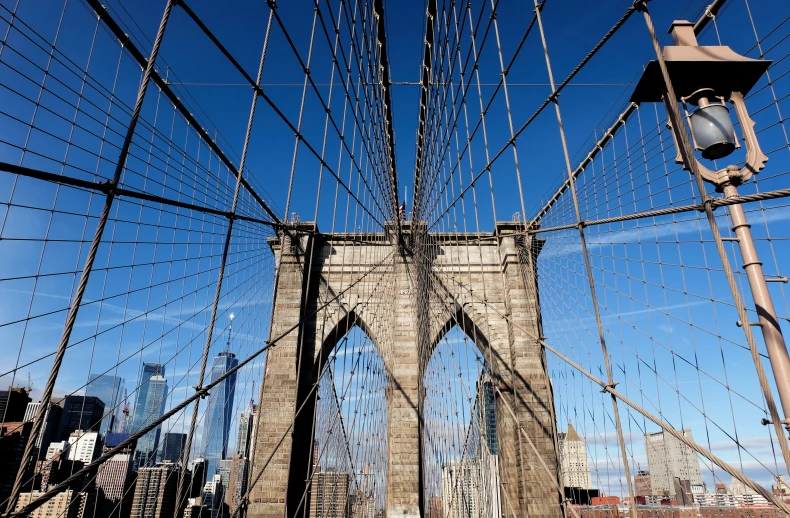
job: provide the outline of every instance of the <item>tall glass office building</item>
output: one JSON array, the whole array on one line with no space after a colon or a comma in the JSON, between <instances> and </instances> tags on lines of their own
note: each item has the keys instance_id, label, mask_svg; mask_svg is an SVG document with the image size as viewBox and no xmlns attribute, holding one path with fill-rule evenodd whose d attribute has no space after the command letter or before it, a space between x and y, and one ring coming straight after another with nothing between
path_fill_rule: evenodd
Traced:
<instances>
[{"instance_id":1,"label":"tall glass office building","mask_svg":"<svg viewBox=\"0 0 790 518\"><path fill-rule=\"evenodd\" d=\"M100 398L105 406L105 416L102 420L100 430L101 435L105 436L107 432L117 431L113 429L119 412L123 396L122 391L123 391L124 379L119 377L103 374L97 374L91 373L89 376L89 383L86 389L86 396L92 396Z\"/></svg>"},{"instance_id":2,"label":"tall glass office building","mask_svg":"<svg viewBox=\"0 0 790 518\"><path fill-rule=\"evenodd\" d=\"M157 363L143 363L138 382L138 391L135 403L132 424L132 431L138 430L162 416L165 409L166 397L168 389L165 377L165 366ZM159 441L160 427L158 426L137 440L137 451L141 456L155 454Z\"/></svg>"},{"instance_id":3,"label":"tall glass office building","mask_svg":"<svg viewBox=\"0 0 790 518\"><path fill-rule=\"evenodd\" d=\"M204 455L207 461L207 480L211 479L219 466L219 461L225 459L227 455L227 446L232 418L236 380L236 373L233 373L210 391L209 399L205 418L203 435ZM211 382L215 381L230 369L239 364L233 353L225 351L218 354L213 360L210 375Z\"/></svg>"}]
</instances>

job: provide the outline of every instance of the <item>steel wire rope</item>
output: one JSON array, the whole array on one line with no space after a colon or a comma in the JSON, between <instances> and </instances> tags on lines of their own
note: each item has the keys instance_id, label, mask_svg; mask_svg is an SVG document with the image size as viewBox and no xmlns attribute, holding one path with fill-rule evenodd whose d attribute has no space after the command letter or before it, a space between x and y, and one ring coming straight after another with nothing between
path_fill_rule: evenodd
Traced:
<instances>
[{"instance_id":1,"label":"steel wire rope","mask_svg":"<svg viewBox=\"0 0 790 518\"><path fill-rule=\"evenodd\" d=\"M740 318L746 324L742 326L748 344L751 350L758 377L774 424L775 431L781 447L786 464L790 467L790 449L782 431L778 411L773 399L762 364L760 363L754 338L747 320L748 316L740 296L721 237L718 227L715 221L702 178L698 174L694 174L694 179L702 202L705 206L705 211L730 290ZM644 16L647 29L652 41L667 89L667 110L678 140L678 149L693 174L697 168L695 160L691 152L687 134L680 130L680 118L673 89L653 26L651 17L644 4L639 5Z\"/></svg>"},{"instance_id":2,"label":"steel wire rope","mask_svg":"<svg viewBox=\"0 0 790 518\"><path fill-rule=\"evenodd\" d=\"M218 275L211 313L206 332L205 346L201 361L200 372L195 390L200 391L203 385L213 333L217 315L219 301L221 297L225 268L233 230L234 218L237 206L246 161L258 97L258 92L253 92L245 134L234 191L230 217L228 223ZM189 458L193 439L197 423L200 399L196 399L194 403L190 426L184 450L185 459ZM260 83L262 77L266 54L268 46L271 23L270 17L262 46L260 61L257 75L256 84ZM186 475L186 462L183 462L179 476L175 502L180 502L184 487ZM210 473L206 474L210 477L214 475Z\"/></svg>"},{"instance_id":3,"label":"steel wire rope","mask_svg":"<svg viewBox=\"0 0 790 518\"><path fill-rule=\"evenodd\" d=\"M160 424L182 410L197 399L204 396L214 387L252 361L265 351L277 345L278 341L300 327L303 321L310 316L310 314L273 339L266 342L265 346L258 349L251 355L234 367L230 369L176 406L172 408L161 416L130 436L115 447L105 452L99 457L80 470L21 509L8 514L9 518L16 516L25 516L45 503L71 482L81 475L89 472L100 465L135 440L155 428ZM313 315L336 300L346 291L361 281L387 260L386 259L365 273L347 288L339 293L313 313Z\"/></svg>"},{"instance_id":4,"label":"steel wire rope","mask_svg":"<svg viewBox=\"0 0 790 518\"><path fill-rule=\"evenodd\" d=\"M130 358L149 346L161 341L162 339L167 333L166 333L154 338L148 345L137 351L133 351L125 360ZM193 341L191 341L186 344L179 350L178 349L170 360L174 360L178 358L179 353L188 347L191 347ZM88 386L90 382L89 382L75 388L72 392L72 395L84 388ZM100 422L104 418L105 418L111 415L110 410L100 418ZM195 315L204 312L208 307L208 303L200 312L196 312ZM120 325L124 325L129 322L124 321ZM133 390L131 395L134 395L137 389ZM97 423L91 423L91 426L89 428L98 423L98 420ZM178 383L174 389L174 390L178 387ZM94 335L88 338L96 337ZM176 328L180 329L181 325ZM68 448L72 447L70 444ZM165 366L169 361L164 364ZM168 333L172 331L171 329ZM197 338L195 337L193 340ZM244 296L244 294L241 295Z\"/></svg>"},{"instance_id":5,"label":"steel wire rope","mask_svg":"<svg viewBox=\"0 0 790 518\"><path fill-rule=\"evenodd\" d=\"M75 63L52 46L52 51L56 52L63 57L63 59L67 61L67 63L57 58L52 57L59 63L65 66L65 68L73 73L72 66L79 68ZM113 102L115 98L112 93L109 97L96 88L99 87L104 88L98 81L94 87L101 96ZM127 105L120 99L117 100L119 104L126 114L126 112L131 113L131 107ZM42 36L21 20L18 22L22 24L29 30L39 38L45 41ZM54 79L66 89L72 90L71 87L59 80L53 76ZM112 119L121 124L121 121L108 112L107 113L108 120ZM33 41L27 36L23 34L25 37L35 45L44 50L44 48L39 44ZM141 124L145 127L149 127L148 123L141 117ZM92 78L93 76L84 71L81 70L86 78ZM88 99L87 102L98 109L102 110ZM154 126L149 128L156 133L158 131ZM172 146L172 140L167 143ZM25 59L26 59L25 55L19 55ZM84 96L80 96L80 99L85 99ZM63 102L69 102L63 98ZM105 131L108 129L105 123ZM117 132L115 132L120 136L123 135ZM33 63L32 62L33 66L38 66ZM9 65L4 62L7 67Z\"/></svg>"},{"instance_id":6,"label":"steel wire rope","mask_svg":"<svg viewBox=\"0 0 790 518\"><path fill-rule=\"evenodd\" d=\"M20 339L20 345L15 364L16 366L12 374L11 386L13 386L14 381L23 349L23 344L27 335L29 318L33 304L33 299L32 295L26 313L27 319L26 319ZM42 80L42 87L39 91L38 98L34 103L35 107L31 119L31 127L37 116L43 91L43 86L49 76L48 71L52 61L52 53L48 55L47 72ZM31 292L35 294L39 279L38 275L41 271L43 260L43 253L39 259L33 285ZM60 30L62 26L65 10L65 6L61 13L54 38L56 43L60 35ZM44 238L45 243L50 233L54 214L50 214ZM2 224L0 227L0 235L4 234L4 232L8 219L8 210L3 218ZM8 198L9 202L12 200L16 191L17 183L16 178ZM28 129L23 149L27 147L32 131ZM52 208L54 208L58 199L59 187L58 187L53 198ZM2 415L0 415L0 423L4 423L6 418L7 407ZM93 44L88 59L88 63L92 59ZM20 163L24 160L25 154L23 151L19 161ZM6 48L5 39L4 44L0 52L0 56ZM11 26L9 25L8 33L10 33ZM68 142L71 142L71 134Z\"/></svg>"},{"instance_id":7,"label":"steel wire rope","mask_svg":"<svg viewBox=\"0 0 790 518\"><path fill-rule=\"evenodd\" d=\"M415 170L415 207L422 204L422 196L420 193L420 204L417 203L418 199L417 194L424 191L422 178L422 162L424 159L423 147L425 147L423 142L424 136L427 132L425 128L425 123L427 123L427 111L430 107L428 101L428 91L430 86L437 84L447 86L450 84L446 82L434 82L430 80L430 76L433 70L433 62L429 63L425 60L423 67L426 71L422 81L423 85L424 96L425 116L421 115L421 121L426 121L421 123L422 130L418 130L418 143L417 147L418 157ZM483 3L478 17L478 21L473 31L471 28L474 24L472 23L471 10L469 18L471 34L472 38L477 32L482 20L482 15L485 4ZM466 96L471 85L469 82L463 89L463 83L459 83L459 90L464 89L464 93L460 101L462 105L466 105ZM466 68L469 63L469 60L472 56L471 47L467 52L466 60L464 62L464 67L461 73L462 77L466 72ZM489 19L483 39L483 44L487 38L488 30L490 27L491 19ZM476 57L472 65L472 70L476 70L478 63ZM466 18L462 18L462 23L461 28L466 27ZM435 11L435 1L432 5L429 1L429 11L432 7ZM458 54L452 58L454 63L456 57L460 60L460 53L456 53ZM434 29L432 23L430 35L432 37ZM457 27L457 17L454 13L455 26ZM457 125L457 121L452 126L454 130ZM439 89L434 89L438 96ZM414 210L418 215L421 210ZM427 53L426 58L433 55ZM435 19L435 13L431 16ZM460 42L460 33L458 37ZM455 6L455 2L451 5ZM458 33L457 28L455 33ZM470 145L468 141L467 146ZM428 13L430 18L430 13Z\"/></svg>"},{"instance_id":8,"label":"steel wire rope","mask_svg":"<svg viewBox=\"0 0 790 518\"><path fill-rule=\"evenodd\" d=\"M34 439L40 432L45 414L65 351L87 283L90 270L93 264L114 197L111 191L107 197L86 262L63 333L62 337L50 376L41 399L41 404L35 417L32 431L24 450L23 458L29 458L34 445ZM148 65L145 70L133 114L112 181L113 187L117 186L126 160L126 154L134 132L136 120L139 116L153 66L171 9L171 5L168 1L160 26L155 44L152 50ZM10 514L15 505L21 488L20 484L24 474L24 466L20 466L8 504L6 513Z\"/></svg>"},{"instance_id":9,"label":"steel wire rope","mask_svg":"<svg viewBox=\"0 0 790 518\"><path fill-rule=\"evenodd\" d=\"M530 118L515 132L515 136L508 141L503 148L498 151L487 163L485 167L475 177L474 182L486 171L490 171L491 166L504 152L509 146L514 145L517 138L538 116L548 104L556 100L560 92L586 64L627 20L634 11L634 7L629 7L623 16L604 36L588 54L560 84L553 90L551 95L547 98ZM535 11L539 18L540 10ZM466 193L464 191L458 196L462 196ZM457 199L451 203L456 204Z\"/></svg>"},{"instance_id":10,"label":"steel wire rope","mask_svg":"<svg viewBox=\"0 0 790 518\"><path fill-rule=\"evenodd\" d=\"M681 434L670 425L660 419L615 389L551 345L538 337L537 339L545 348L567 364L599 386L606 392L616 397L624 403L641 414L647 419L653 422L681 442L726 471L735 478L764 497L776 506L784 510L786 505L769 492L721 459ZM509 316L496 312L503 318L510 320ZM485 305L491 305L486 301L478 301ZM517 327L522 327L517 323L512 324ZM529 332L522 328L522 332Z\"/></svg>"},{"instance_id":11,"label":"steel wire rope","mask_svg":"<svg viewBox=\"0 0 790 518\"><path fill-rule=\"evenodd\" d=\"M345 185L334 170L324 161L320 157L318 152L304 137L300 130L298 123L295 125L288 119L282 111L264 91L258 85L252 85L257 92L282 120L294 133L298 142L302 142L313 155L335 178L341 185L345 187ZM205 26L201 26L201 28L224 55L230 59L234 65L236 62L229 53L210 32ZM291 46L293 46L290 36L282 21L273 6L269 5L270 9ZM305 72L306 79L311 81L309 73L309 68L302 62L301 57L293 47L296 56L302 67ZM316 86L314 89L325 110L326 106ZM247 79L247 74L239 66L235 67L242 72ZM355 201L361 204L360 200L354 195ZM380 213L384 213L380 206L378 206ZM370 188L365 181L366 188L370 191ZM196 14L193 19L198 20ZM339 128L335 127L339 134ZM376 219L371 213L370 216Z\"/></svg>"},{"instance_id":12,"label":"steel wire rope","mask_svg":"<svg viewBox=\"0 0 790 518\"><path fill-rule=\"evenodd\" d=\"M318 386L325 373L330 370L325 367L314 384L313 383L307 395L302 403L295 411L294 417L265 461L246 491L241 500L242 502L232 513L230 518L235 518L240 510L244 508L252 491L277 451L293 427L296 420L303 409ZM293 326L289 332L301 326L304 321L318 313L323 309L339 299L344 292L349 290L356 284L360 282L371 273L386 262L393 255L390 253L372 269L347 288L339 293L308 316L302 318L297 324ZM269 347L273 346L275 341L286 335L284 334L270 343Z\"/></svg>"}]
</instances>

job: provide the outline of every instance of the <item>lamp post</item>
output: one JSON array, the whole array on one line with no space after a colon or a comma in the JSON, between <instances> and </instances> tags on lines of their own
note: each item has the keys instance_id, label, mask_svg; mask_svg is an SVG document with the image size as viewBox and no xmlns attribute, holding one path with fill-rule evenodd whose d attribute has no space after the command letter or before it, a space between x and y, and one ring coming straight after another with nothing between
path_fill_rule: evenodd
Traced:
<instances>
[{"instance_id":1,"label":"lamp post","mask_svg":"<svg viewBox=\"0 0 790 518\"><path fill-rule=\"evenodd\" d=\"M686 21L675 21L670 30L675 45L666 45L661 52L675 98L683 104L693 147L704 159L715 160L725 158L740 146L727 104L732 105L738 119L746 148L745 166L730 165L714 171L702 164L696 156L681 152L680 132L685 131L685 127L671 128L677 154L675 161L713 185L729 199L738 197L737 187L764 168L768 158L760 149L752 121L745 106L744 97L770 66L771 61L751 59L738 54L726 46L698 46L692 23ZM758 323L738 322L738 325L758 325L762 332L785 417L790 409L790 360L747 219L741 204L731 204L728 208L758 317ZM632 103L663 102L669 114L673 109L659 62L653 60L646 68L631 97ZM781 423L790 431L790 422L786 417Z\"/></svg>"}]
</instances>

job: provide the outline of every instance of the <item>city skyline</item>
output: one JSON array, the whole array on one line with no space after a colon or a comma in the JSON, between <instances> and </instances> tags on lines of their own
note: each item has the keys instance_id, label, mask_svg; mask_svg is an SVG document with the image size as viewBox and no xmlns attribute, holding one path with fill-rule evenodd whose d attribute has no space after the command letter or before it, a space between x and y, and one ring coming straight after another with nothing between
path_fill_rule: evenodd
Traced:
<instances>
[{"instance_id":1,"label":"city skyline","mask_svg":"<svg viewBox=\"0 0 790 518\"><path fill-rule=\"evenodd\" d=\"M583 509L580 518L613 518L638 505L671 505L672 518L714 518L689 506L737 507L771 505L790 514L788 424L790 413L790 269L790 118L790 3L767 0L691 0L553 3L505 1L243 2L232 7L206 0L57 0L45 10L34 0L0 2L0 270L0 390L2 495L14 484L8 511L21 493L41 512L28 480L54 486L100 455L118 453L107 488L117 489L126 460L138 483L137 514L162 513L162 496L174 489L153 479L166 472L198 509L204 499L216 518L250 480L249 517L303 515L367 515L456 518L520 516L555 518L572 510L563 489L573 488L610 509ZM743 510L715 518L779 518L771 512ZM41 474L26 474L28 463L44 468Z\"/></svg>"}]
</instances>

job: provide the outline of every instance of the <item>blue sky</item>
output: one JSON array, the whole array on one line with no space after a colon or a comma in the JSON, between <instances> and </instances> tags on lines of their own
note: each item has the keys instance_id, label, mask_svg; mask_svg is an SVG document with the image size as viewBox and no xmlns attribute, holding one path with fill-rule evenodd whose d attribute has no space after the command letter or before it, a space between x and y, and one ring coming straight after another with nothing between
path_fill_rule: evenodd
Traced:
<instances>
[{"instance_id":1,"label":"blue sky","mask_svg":"<svg viewBox=\"0 0 790 518\"><path fill-rule=\"evenodd\" d=\"M588 243L616 378L638 399L674 424L693 427L696 438L768 485L774 464L768 429L759 425L763 404L741 330L733 325L735 317L705 221L694 214L589 228ZM166 362L173 403L190 393L204 343L226 224L223 219L122 202L116 205L55 392L80 391L90 372L106 371L124 377L131 391L142 361ZM2 0L0 64L0 160L89 180L109 178L140 79L139 68L78 1L43 10L33 1ZM0 342L11 353L0 358L0 381L9 384L14 367L36 361L16 374L15 383L31 374L36 395L44 385L50 360L35 361L54 350L104 197L0 172ZM694 202L694 188L688 174L675 166L662 107L643 106L583 173L577 186L584 218L593 219ZM763 78L748 101L769 166L742 193L785 188L790 164L783 113L788 113L787 25L790 3L734 0L700 38L702 44L722 42L751 57L759 57L754 31L774 64L772 87ZM123 185L212 207L227 208L232 194L232 177L153 86L143 106L143 118ZM238 165L252 93L251 89L179 8L174 9L157 66L205 128ZM573 168L622 109L652 49L641 15L634 15L560 96ZM602 363L576 231L543 233L547 241L539 266L547 340L600 376ZM241 359L260 347L268 331L273 260L265 240L272 231L240 222L236 228L211 354L224 348L230 312L236 314L231 345ZM418 87L425 21L423 1L385 1L399 195L411 200L420 91ZM632 3L627 1L592 2L547 2L543 15L555 80L560 82ZM259 105L246 164L247 176L281 217L285 216L295 137L269 106ZM550 355L550 369L576 389L557 390L560 424L571 417L601 468L601 483L617 494L617 455L596 448L611 444L610 411L594 386L576 376ZM289 209L327 231L381 230L342 196L335 198L336 181L325 174L318 188L319 163L302 147L296 160ZM554 111L549 106L521 136L517 145L528 217L566 177ZM194 1L189 4L251 75L257 68L269 10L265 3ZM540 38L533 30L508 78L513 122L518 128L550 93ZM281 30L274 28L263 76L263 88L290 121L297 122L304 75ZM767 275L786 275L788 209L780 199L747 207ZM113 2L108 6L146 56L165 2ZM510 151L491 167L498 220L509 220L522 206ZM502 0L498 6L502 53L509 59L533 13L522 1ZM311 2L281 2L278 10L301 57L306 58L313 15ZM696 19L707 2L679 0L649 4L660 37L674 18ZM329 96L330 54L321 34L310 71L321 93L337 107L344 102L336 86ZM499 152L510 136L501 92L486 117L490 153ZM302 132L320 150L326 115L312 92L305 103ZM488 40L479 66L484 102L493 92L500 73L496 45ZM88 70L97 88L76 95L83 81L37 46L55 41L62 54ZM241 371L235 405L245 408L262 376L263 357ZM478 188L480 230L491 231L494 219L486 180ZM544 219L544 227L575 222L567 194ZM643 459L642 431L655 428L630 412L634 463ZM462 173L466 179L487 165L480 134L472 141L473 165L463 160ZM790 332L784 284L770 285L784 330ZM329 138L326 161L334 167L341 156L339 141ZM82 104L76 132L64 118L78 98ZM460 215L451 212L435 228L463 228ZM239 203L243 214L260 214L248 196ZM466 197L467 229L476 230L470 199ZM757 459L742 455L727 433L735 436ZM729 227L723 208L716 212L723 233ZM479 117L475 88L469 117ZM740 266L739 254L728 246L731 262ZM338 172L348 178L347 153ZM19 20L29 24L44 40L38 40ZM750 305L746 281L737 279ZM650 368L673 375L660 380ZM184 417L166 425L180 430ZM15 30L7 30L16 9ZM48 85L42 95L35 81ZM448 200L435 200L442 211Z\"/></svg>"}]
</instances>

